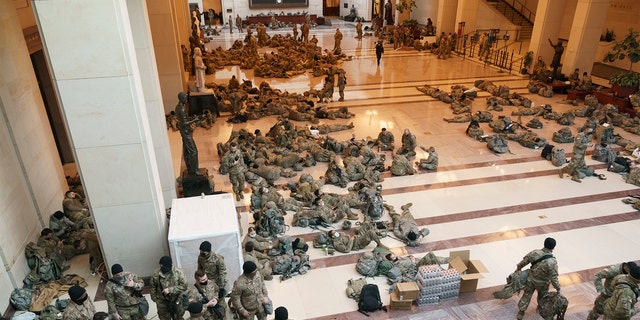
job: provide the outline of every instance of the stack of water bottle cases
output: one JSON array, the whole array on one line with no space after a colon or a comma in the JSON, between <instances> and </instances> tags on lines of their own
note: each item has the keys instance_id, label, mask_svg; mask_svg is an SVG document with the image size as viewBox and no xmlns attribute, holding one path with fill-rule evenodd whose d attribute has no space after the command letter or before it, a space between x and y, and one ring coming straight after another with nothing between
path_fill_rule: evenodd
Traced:
<instances>
[{"instance_id":1,"label":"stack of water bottle cases","mask_svg":"<svg viewBox=\"0 0 640 320\"><path fill-rule=\"evenodd\" d=\"M438 265L425 265L418 268L418 284L420 287L420 294L416 301L418 306L433 305L437 304L441 301L457 299L459 294L461 278L459 272L455 269L444 269Z\"/></svg>"}]
</instances>

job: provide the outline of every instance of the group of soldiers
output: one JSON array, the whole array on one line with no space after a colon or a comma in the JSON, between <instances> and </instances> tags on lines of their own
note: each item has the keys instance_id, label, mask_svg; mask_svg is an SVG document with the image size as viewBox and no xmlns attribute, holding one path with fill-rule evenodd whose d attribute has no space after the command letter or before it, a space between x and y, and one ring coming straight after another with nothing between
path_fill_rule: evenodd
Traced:
<instances>
[{"instance_id":1,"label":"group of soldiers","mask_svg":"<svg viewBox=\"0 0 640 320\"><path fill-rule=\"evenodd\" d=\"M26 253L27 258L33 261L29 264L32 269L25 279L26 284L33 287L62 277L62 272L69 268L68 260L77 255L90 253L90 269L94 276L103 260L98 240L87 205L81 195L70 190L65 193L65 197L62 203L63 211L57 211L49 217L49 227L42 230L37 242L27 246Z\"/></svg>"},{"instance_id":2,"label":"group of soldiers","mask_svg":"<svg viewBox=\"0 0 640 320\"><path fill-rule=\"evenodd\" d=\"M272 305L262 276L254 262L246 260L243 265L243 272L235 281L227 303L227 274L224 257L212 251L211 242L203 241L199 247L200 254L197 258L197 269L194 275L195 284L189 286L182 270L174 266L171 256L163 256L159 261L159 266L150 278L150 298L156 304L159 320L182 320L186 311L190 312L190 318L195 319L217 320L226 319L231 312L239 319L266 319L265 305ZM124 270L120 264L112 264L111 269L112 276L104 287L104 294L107 300L108 310L107 318L118 320L144 320L148 311L148 303L142 293L144 282L138 275ZM64 320L87 320L102 315L95 307L83 287L76 285L69 289L70 302L63 314ZM286 313L286 308L280 307L276 315Z\"/></svg>"},{"instance_id":3,"label":"group of soldiers","mask_svg":"<svg viewBox=\"0 0 640 320\"><path fill-rule=\"evenodd\" d=\"M455 48L457 41L457 33L449 33L447 36L443 31L438 37L436 41L437 45L437 55L438 59L446 59L451 57L451 53Z\"/></svg>"}]
</instances>

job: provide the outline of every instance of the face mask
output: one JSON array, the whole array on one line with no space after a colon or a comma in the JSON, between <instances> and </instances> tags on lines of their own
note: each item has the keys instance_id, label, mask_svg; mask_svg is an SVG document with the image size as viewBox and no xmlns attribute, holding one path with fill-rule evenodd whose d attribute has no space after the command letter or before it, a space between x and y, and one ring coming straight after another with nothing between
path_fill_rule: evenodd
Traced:
<instances>
[{"instance_id":1,"label":"face mask","mask_svg":"<svg viewBox=\"0 0 640 320\"><path fill-rule=\"evenodd\" d=\"M82 305L84 302L85 301L87 300L88 296L89 295L84 294L82 297L76 300L71 300L78 305Z\"/></svg>"},{"instance_id":2,"label":"face mask","mask_svg":"<svg viewBox=\"0 0 640 320\"><path fill-rule=\"evenodd\" d=\"M206 281L198 283L202 286L206 286L208 284L208 280Z\"/></svg>"},{"instance_id":3,"label":"face mask","mask_svg":"<svg viewBox=\"0 0 640 320\"><path fill-rule=\"evenodd\" d=\"M161 266L160 269L162 273L166 274L170 272L171 271L171 267L169 267Z\"/></svg>"},{"instance_id":4,"label":"face mask","mask_svg":"<svg viewBox=\"0 0 640 320\"><path fill-rule=\"evenodd\" d=\"M334 234L334 238L339 238L340 237L340 233L339 232L335 232Z\"/></svg>"},{"instance_id":5,"label":"face mask","mask_svg":"<svg viewBox=\"0 0 640 320\"><path fill-rule=\"evenodd\" d=\"M257 234L256 233L252 233L248 235L252 238L255 238Z\"/></svg>"},{"instance_id":6,"label":"face mask","mask_svg":"<svg viewBox=\"0 0 640 320\"><path fill-rule=\"evenodd\" d=\"M201 252L200 255L201 257L205 257L205 258L209 256L209 253L207 252Z\"/></svg>"}]
</instances>

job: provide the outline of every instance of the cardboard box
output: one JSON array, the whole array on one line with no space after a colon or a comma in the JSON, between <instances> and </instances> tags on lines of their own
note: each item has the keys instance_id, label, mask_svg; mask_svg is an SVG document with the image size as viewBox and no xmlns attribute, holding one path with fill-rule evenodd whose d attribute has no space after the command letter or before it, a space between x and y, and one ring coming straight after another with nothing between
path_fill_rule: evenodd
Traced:
<instances>
[{"instance_id":1,"label":"cardboard box","mask_svg":"<svg viewBox=\"0 0 640 320\"><path fill-rule=\"evenodd\" d=\"M481 273L487 273L488 271L484 265L480 260L470 260L470 250L463 250L461 251L454 251L450 252L449 261L449 268L454 268L459 272L461 277L460 292L475 292L477 288L478 280L484 277Z\"/></svg>"},{"instance_id":2,"label":"cardboard box","mask_svg":"<svg viewBox=\"0 0 640 320\"><path fill-rule=\"evenodd\" d=\"M420 289L417 283L415 282L402 282L396 284L396 291L398 294L400 298L400 300L413 300L417 299L420 294Z\"/></svg>"},{"instance_id":3,"label":"cardboard box","mask_svg":"<svg viewBox=\"0 0 640 320\"><path fill-rule=\"evenodd\" d=\"M390 301L389 308L393 310L412 310L413 300L409 300L405 299L404 300L400 300L397 292L394 292L390 294Z\"/></svg>"}]
</instances>

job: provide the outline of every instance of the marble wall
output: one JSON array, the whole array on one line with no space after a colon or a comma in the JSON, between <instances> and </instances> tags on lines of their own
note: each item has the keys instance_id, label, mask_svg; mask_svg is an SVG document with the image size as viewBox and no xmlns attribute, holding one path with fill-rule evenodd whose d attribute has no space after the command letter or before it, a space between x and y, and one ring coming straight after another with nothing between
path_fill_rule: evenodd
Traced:
<instances>
[{"instance_id":1,"label":"marble wall","mask_svg":"<svg viewBox=\"0 0 640 320\"><path fill-rule=\"evenodd\" d=\"M22 280L28 271L24 255L24 248L28 242L36 240L42 228L47 225L50 214L61 208L61 203L66 185L61 163L51 131L22 31L25 19L28 6L16 9L14 1L0 1L0 44L0 71L0 114L0 185L0 252L3 268L0 268L0 310L5 310L8 305L8 298L14 287L22 285Z\"/></svg>"}]
</instances>

